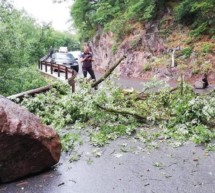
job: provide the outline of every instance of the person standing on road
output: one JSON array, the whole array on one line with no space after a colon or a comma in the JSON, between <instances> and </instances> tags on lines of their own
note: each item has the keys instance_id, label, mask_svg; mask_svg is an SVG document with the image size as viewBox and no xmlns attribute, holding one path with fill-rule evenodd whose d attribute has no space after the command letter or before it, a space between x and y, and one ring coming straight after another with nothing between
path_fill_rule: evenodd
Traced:
<instances>
[{"instance_id":1,"label":"person standing on road","mask_svg":"<svg viewBox=\"0 0 215 193\"><path fill-rule=\"evenodd\" d=\"M87 73L89 73L91 77L92 80L95 81L96 81L96 79L94 71L92 67L93 57L92 53L89 51L89 47L87 46L85 46L84 49L84 51L81 56L81 62L83 63L82 68L83 74L85 78L87 77Z\"/></svg>"}]
</instances>

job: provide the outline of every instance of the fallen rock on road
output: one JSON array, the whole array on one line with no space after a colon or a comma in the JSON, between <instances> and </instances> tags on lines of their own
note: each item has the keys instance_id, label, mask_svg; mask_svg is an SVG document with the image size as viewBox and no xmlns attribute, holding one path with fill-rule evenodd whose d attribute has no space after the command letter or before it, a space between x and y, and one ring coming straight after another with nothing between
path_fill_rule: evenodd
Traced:
<instances>
[{"instance_id":1,"label":"fallen rock on road","mask_svg":"<svg viewBox=\"0 0 215 193\"><path fill-rule=\"evenodd\" d=\"M59 161L61 150L61 145L59 137L57 133L51 128L42 124L38 117L29 112L24 108L12 102L4 97L0 96L0 182L9 182L31 174L34 174L42 171L54 165Z\"/></svg>"}]
</instances>

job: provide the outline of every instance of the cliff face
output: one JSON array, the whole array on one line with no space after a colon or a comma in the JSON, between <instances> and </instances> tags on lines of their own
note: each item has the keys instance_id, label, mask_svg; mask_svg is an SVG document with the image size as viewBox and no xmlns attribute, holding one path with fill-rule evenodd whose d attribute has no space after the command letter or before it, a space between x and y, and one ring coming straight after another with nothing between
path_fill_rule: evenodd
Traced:
<instances>
[{"instance_id":1,"label":"cliff face","mask_svg":"<svg viewBox=\"0 0 215 193\"><path fill-rule=\"evenodd\" d=\"M95 66L97 70L105 71L111 63L111 62L115 60L124 54L124 55L128 56L127 57L120 66L119 70L121 74L129 77L144 78L146 77L146 73L143 72L146 67L146 65L152 58L164 53L167 49L165 47L163 38L159 37L158 29L156 25L147 25L145 29L137 29L131 34L123 40L121 44L116 44L114 40L114 33L105 33L100 35L96 35L91 43L92 50L94 54L95 62Z\"/></svg>"},{"instance_id":2,"label":"cliff face","mask_svg":"<svg viewBox=\"0 0 215 193\"><path fill-rule=\"evenodd\" d=\"M171 28L172 26L168 26L170 22L166 16L165 26L160 26L157 22L149 23L135 29L119 43L114 42L114 33L98 33L93 39L90 44L93 52L95 61L94 64L96 70L100 71L104 71L118 58L125 54L127 57L120 65L117 70L121 75L129 77L145 79L151 78L152 76L156 75L160 78L166 78L174 80L178 80L181 73L184 75L186 80L194 81L199 78L203 73L207 72L209 75L209 79L211 82L215 81L214 69L215 65L215 58L214 54L215 52L214 41L205 37L203 39L193 42L189 42L189 29L175 29L168 32L168 27ZM176 50L174 56L175 67L172 66L172 53L174 49ZM202 46L210 46L210 50L204 52Z\"/></svg>"}]
</instances>

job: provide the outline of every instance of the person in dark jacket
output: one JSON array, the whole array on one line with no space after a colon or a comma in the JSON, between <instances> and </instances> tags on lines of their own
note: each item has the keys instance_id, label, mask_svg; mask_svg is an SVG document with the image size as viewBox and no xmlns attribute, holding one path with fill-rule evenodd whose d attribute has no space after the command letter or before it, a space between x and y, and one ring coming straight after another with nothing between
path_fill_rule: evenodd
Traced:
<instances>
[{"instance_id":1,"label":"person in dark jacket","mask_svg":"<svg viewBox=\"0 0 215 193\"><path fill-rule=\"evenodd\" d=\"M83 63L82 68L83 74L85 78L87 77L87 73L89 73L91 77L91 80L92 78L95 82L96 79L94 71L92 67L93 57L92 53L89 51L89 47L87 46L84 47L84 51L81 55L81 62Z\"/></svg>"}]
</instances>

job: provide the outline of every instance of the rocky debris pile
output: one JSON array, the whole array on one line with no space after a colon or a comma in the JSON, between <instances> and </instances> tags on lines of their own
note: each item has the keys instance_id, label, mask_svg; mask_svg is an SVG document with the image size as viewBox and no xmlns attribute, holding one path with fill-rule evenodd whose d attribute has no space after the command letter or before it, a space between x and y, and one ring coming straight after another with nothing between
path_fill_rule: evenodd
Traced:
<instances>
[{"instance_id":1,"label":"rocky debris pile","mask_svg":"<svg viewBox=\"0 0 215 193\"><path fill-rule=\"evenodd\" d=\"M25 109L5 98L0 95L0 182L7 182L15 180L28 175L37 173L42 171L54 165L59 161L61 150L61 145L59 137L57 133L51 128L42 124L36 116L29 112Z\"/></svg>"}]
</instances>

